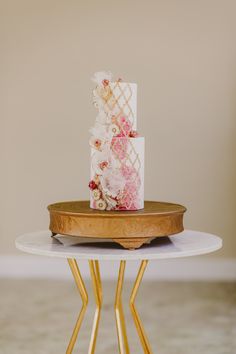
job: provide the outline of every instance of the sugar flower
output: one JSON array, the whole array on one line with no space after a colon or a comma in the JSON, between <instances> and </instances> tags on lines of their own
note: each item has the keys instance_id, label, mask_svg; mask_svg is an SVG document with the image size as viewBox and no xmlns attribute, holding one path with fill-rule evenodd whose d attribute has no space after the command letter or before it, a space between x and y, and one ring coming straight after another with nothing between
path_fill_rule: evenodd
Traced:
<instances>
[{"instance_id":1,"label":"sugar flower","mask_svg":"<svg viewBox=\"0 0 236 354\"><path fill-rule=\"evenodd\" d=\"M90 128L89 132L94 136L97 138L103 137L106 133L106 129L105 129L104 125L101 124L96 122L94 126L91 128Z\"/></svg>"},{"instance_id":2,"label":"sugar flower","mask_svg":"<svg viewBox=\"0 0 236 354\"><path fill-rule=\"evenodd\" d=\"M112 132L110 132L106 125L96 122L94 126L90 129L90 133L96 138L99 139L104 142L106 141L110 141L112 137Z\"/></svg>"},{"instance_id":3,"label":"sugar flower","mask_svg":"<svg viewBox=\"0 0 236 354\"><path fill-rule=\"evenodd\" d=\"M93 181L94 181L96 185L99 185L100 182L99 175L95 174L94 179L93 177Z\"/></svg>"},{"instance_id":4,"label":"sugar flower","mask_svg":"<svg viewBox=\"0 0 236 354\"><path fill-rule=\"evenodd\" d=\"M124 116L120 116L122 117L119 117L118 121L120 128L121 132L126 136L130 136L129 135L132 129L131 121L130 123L129 119Z\"/></svg>"},{"instance_id":5,"label":"sugar flower","mask_svg":"<svg viewBox=\"0 0 236 354\"><path fill-rule=\"evenodd\" d=\"M92 192L93 199L95 200L99 200L101 196L101 193L99 189L94 189Z\"/></svg>"},{"instance_id":6,"label":"sugar flower","mask_svg":"<svg viewBox=\"0 0 236 354\"><path fill-rule=\"evenodd\" d=\"M113 197L117 197L117 195L121 192L125 185L125 180L119 169L108 168L103 171L103 173L100 178L101 185L103 190L106 195Z\"/></svg>"},{"instance_id":7,"label":"sugar flower","mask_svg":"<svg viewBox=\"0 0 236 354\"><path fill-rule=\"evenodd\" d=\"M101 139L96 138L92 136L89 141L90 146L94 148L94 149L101 150L102 144L103 143Z\"/></svg>"},{"instance_id":8,"label":"sugar flower","mask_svg":"<svg viewBox=\"0 0 236 354\"><path fill-rule=\"evenodd\" d=\"M109 165L111 160L110 154L111 156L111 152L108 146L104 146L103 150L101 151L97 150L96 149L92 155L91 159L92 167L95 173L95 174L100 175L103 173L105 167Z\"/></svg>"},{"instance_id":9,"label":"sugar flower","mask_svg":"<svg viewBox=\"0 0 236 354\"><path fill-rule=\"evenodd\" d=\"M104 193L104 200L105 200L107 204L107 208L105 209L109 210L112 210L116 208L117 204L117 200Z\"/></svg>"},{"instance_id":10,"label":"sugar flower","mask_svg":"<svg viewBox=\"0 0 236 354\"><path fill-rule=\"evenodd\" d=\"M111 80L105 79L102 81L103 86L108 86L110 81Z\"/></svg>"},{"instance_id":11,"label":"sugar flower","mask_svg":"<svg viewBox=\"0 0 236 354\"><path fill-rule=\"evenodd\" d=\"M119 133L118 137L114 137L112 140L111 145L112 150L116 158L117 158L120 160L124 160L127 155L128 142L128 138L126 137L119 137L120 134Z\"/></svg>"},{"instance_id":12,"label":"sugar flower","mask_svg":"<svg viewBox=\"0 0 236 354\"><path fill-rule=\"evenodd\" d=\"M99 71L101 72L96 72L92 78L91 77L92 81L93 81L98 85L102 85L104 80L106 82L108 81L109 83L112 79L112 73L109 71Z\"/></svg>"},{"instance_id":13,"label":"sugar flower","mask_svg":"<svg viewBox=\"0 0 236 354\"><path fill-rule=\"evenodd\" d=\"M119 126L116 124L111 124L109 127L109 131L112 135L117 136L120 132Z\"/></svg>"},{"instance_id":14,"label":"sugar flower","mask_svg":"<svg viewBox=\"0 0 236 354\"><path fill-rule=\"evenodd\" d=\"M97 185L95 181L93 180L92 179L89 183L89 186L90 190L95 190L97 187Z\"/></svg>"},{"instance_id":15,"label":"sugar flower","mask_svg":"<svg viewBox=\"0 0 236 354\"><path fill-rule=\"evenodd\" d=\"M129 137L135 138L139 136L138 132L134 130L131 130L129 134Z\"/></svg>"},{"instance_id":16,"label":"sugar flower","mask_svg":"<svg viewBox=\"0 0 236 354\"><path fill-rule=\"evenodd\" d=\"M112 117L111 112L107 112L102 109L101 111L100 109L96 118L96 123L106 125L106 124L110 124L111 122Z\"/></svg>"},{"instance_id":17,"label":"sugar flower","mask_svg":"<svg viewBox=\"0 0 236 354\"><path fill-rule=\"evenodd\" d=\"M100 169L103 170L109 166L109 165L108 161L102 161L99 165Z\"/></svg>"},{"instance_id":18,"label":"sugar flower","mask_svg":"<svg viewBox=\"0 0 236 354\"><path fill-rule=\"evenodd\" d=\"M106 202L102 199L100 199L96 201L96 205L95 203L97 209L101 210L105 210L106 208Z\"/></svg>"},{"instance_id":19,"label":"sugar flower","mask_svg":"<svg viewBox=\"0 0 236 354\"><path fill-rule=\"evenodd\" d=\"M99 110L97 111L102 111L103 109L103 107L104 103L102 98L100 94L99 95L99 91L97 88L93 90L93 102L94 106Z\"/></svg>"}]
</instances>

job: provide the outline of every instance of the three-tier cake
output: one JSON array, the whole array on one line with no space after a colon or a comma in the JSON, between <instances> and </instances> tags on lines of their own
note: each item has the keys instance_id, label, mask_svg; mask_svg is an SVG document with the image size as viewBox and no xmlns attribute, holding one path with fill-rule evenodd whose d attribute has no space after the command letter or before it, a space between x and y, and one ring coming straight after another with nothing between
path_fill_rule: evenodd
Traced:
<instances>
[{"instance_id":1,"label":"three-tier cake","mask_svg":"<svg viewBox=\"0 0 236 354\"><path fill-rule=\"evenodd\" d=\"M89 185L90 191L90 207L94 209L103 210L135 210L142 209L144 205L144 137L139 136L137 129L137 84L124 82L120 79L113 81L111 72L99 72L94 75L93 80L96 84L93 94L93 102L98 111L95 124L90 130L91 136L90 140L91 152L91 173Z\"/></svg>"}]
</instances>

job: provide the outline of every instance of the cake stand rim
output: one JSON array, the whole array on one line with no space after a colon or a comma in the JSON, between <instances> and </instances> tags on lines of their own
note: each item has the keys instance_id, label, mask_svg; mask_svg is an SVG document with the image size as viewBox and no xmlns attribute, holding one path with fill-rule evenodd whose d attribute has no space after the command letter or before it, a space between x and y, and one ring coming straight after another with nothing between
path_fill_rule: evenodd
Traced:
<instances>
[{"instance_id":1,"label":"cake stand rim","mask_svg":"<svg viewBox=\"0 0 236 354\"><path fill-rule=\"evenodd\" d=\"M54 213L58 214L79 216L96 217L116 217L114 218L123 217L136 217L153 216L157 217L159 215L161 216L166 215L179 214L177 213L183 214L187 211L186 207L180 204L176 203L159 201L145 200L145 203L156 203L175 206L179 209L175 210L165 211L145 211L145 206L143 209L122 211L116 210L111 211L103 210L98 210L91 208L94 213L90 213L85 211L79 211L77 212L73 211L59 210L53 209L56 205L61 204L66 204L80 202L85 202L89 204L89 200L72 200L68 201L65 201L53 203L48 205L47 208L50 213Z\"/></svg>"}]
</instances>

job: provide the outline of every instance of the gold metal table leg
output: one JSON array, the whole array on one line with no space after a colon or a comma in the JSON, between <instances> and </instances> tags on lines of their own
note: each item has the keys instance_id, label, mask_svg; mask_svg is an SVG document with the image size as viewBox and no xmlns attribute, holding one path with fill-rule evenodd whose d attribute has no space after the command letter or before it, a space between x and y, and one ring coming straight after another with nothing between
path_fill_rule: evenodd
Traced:
<instances>
[{"instance_id":1,"label":"gold metal table leg","mask_svg":"<svg viewBox=\"0 0 236 354\"><path fill-rule=\"evenodd\" d=\"M95 350L99 323L102 304L102 287L100 273L99 266L99 262L90 260L89 263L91 276L95 298L96 305L96 309L94 317L93 325L88 354L94 354Z\"/></svg>"},{"instance_id":2,"label":"gold metal table leg","mask_svg":"<svg viewBox=\"0 0 236 354\"><path fill-rule=\"evenodd\" d=\"M66 354L71 354L73 350L83 319L85 314L88 302L88 295L81 274L79 270L78 265L75 259L68 259L68 262L70 267L76 284L83 302L81 310L75 326L68 346L66 352Z\"/></svg>"},{"instance_id":3,"label":"gold metal table leg","mask_svg":"<svg viewBox=\"0 0 236 354\"><path fill-rule=\"evenodd\" d=\"M142 261L137 275L131 295L130 300L130 307L131 311L137 331L138 334L145 354L150 354L154 353L152 351L147 337L142 323L138 313L135 306L135 301L139 287L141 283L145 270L149 261L145 260L143 261Z\"/></svg>"},{"instance_id":4,"label":"gold metal table leg","mask_svg":"<svg viewBox=\"0 0 236 354\"><path fill-rule=\"evenodd\" d=\"M120 264L118 279L117 284L115 302L115 311L119 350L119 354L130 354L130 352L127 335L124 315L122 303L122 293L125 273L126 261L121 261ZM99 262L91 260L89 262L90 271L92 282L96 305L91 337L89 347L88 354L94 354L95 350L102 305L102 286L99 266ZM67 259L72 272L74 279L79 291L83 304L74 329L68 346L65 354L71 354L73 350L86 310L88 303L88 295L77 263L75 259ZM153 354L142 324L142 323L135 306L135 302L138 290L142 280L148 261L144 259L141 263L130 298L130 306L135 325L145 354Z\"/></svg>"},{"instance_id":5,"label":"gold metal table leg","mask_svg":"<svg viewBox=\"0 0 236 354\"><path fill-rule=\"evenodd\" d=\"M119 349L120 354L128 354L130 353L127 336L126 329L125 321L122 304L122 292L123 286L126 261L121 261L120 264L119 273L116 292L115 307L116 322L118 339Z\"/></svg>"}]
</instances>

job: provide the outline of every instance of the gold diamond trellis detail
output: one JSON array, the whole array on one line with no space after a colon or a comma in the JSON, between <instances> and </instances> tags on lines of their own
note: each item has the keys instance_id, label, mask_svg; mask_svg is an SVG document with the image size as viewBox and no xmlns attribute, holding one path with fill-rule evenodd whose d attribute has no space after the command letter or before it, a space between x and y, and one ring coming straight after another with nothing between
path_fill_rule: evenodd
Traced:
<instances>
[{"instance_id":1,"label":"gold diamond trellis detail","mask_svg":"<svg viewBox=\"0 0 236 354\"><path fill-rule=\"evenodd\" d=\"M104 101L105 103L105 111L111 112L111 113L115 112L115 114L116 118L117 118L123 115L128 119L132 127L132 129L135 121L135 118L134 113L131 107L130 102L132 95L132 90L129 83L122 83L122 84L118 81L116 81L113 87L109 86L110 93ZM117 94L114 93L117 92Z\"/></svg>"},{"instance_id":2,"label":"gold diamond trellis detail","mask_svg":"<svg viewBox=\"0 0 236 354\"><path fill-rule=\"evenodd\" d=\"M134 169L133 177L131 183L139 187L138 194L142 183L140 173L141 167L141 163L139 155L136 151L134 146L132 142L132 138L127 138L114 138L111 147L113 153L115 157L119 162L120 165L119 168L126 167L130 167ZM128 190L122 192L122 200L127 200L130 202L126 206L127 209L130 209L134 199L137 200L137 196L133 195L132 191Z\"/></svg>"}]
</instances>

